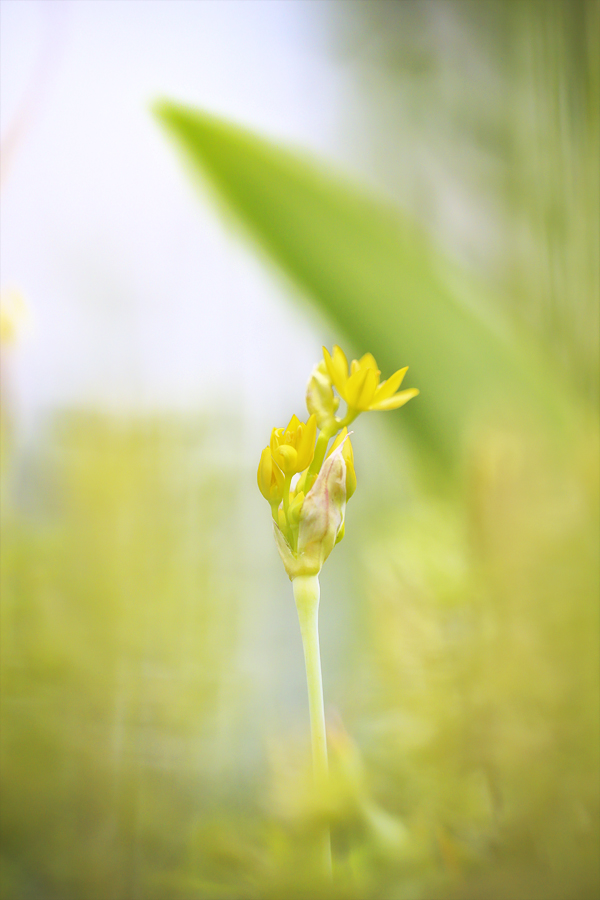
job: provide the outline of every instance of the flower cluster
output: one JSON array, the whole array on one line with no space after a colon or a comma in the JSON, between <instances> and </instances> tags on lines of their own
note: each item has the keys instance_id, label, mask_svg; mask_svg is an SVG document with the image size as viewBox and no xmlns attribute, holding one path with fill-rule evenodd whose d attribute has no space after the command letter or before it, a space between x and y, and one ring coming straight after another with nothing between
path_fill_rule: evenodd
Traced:
<instances>
[{"instance_id":1,"label":"flower cluster","mask_svg":"<svg viewBox=\"0 0 600 900\"><path fill-rule=\"evenodd\" d=\"M291 580L301 575L318 575L327 556L344 535L346 503L356 488L353 452L347 427L363 411L396 409L418 394L418 389L398 390L408 368L401 369L380 384L380 371L372 354L368 353L349 366L342 350L335 345L332 355L324 348L324 358L314 369L308 382L306 400L309 416L307 422L302 422L294 415L286 428L272 429L270 445L262 451L257 476L259 489L271 506L276 543L287 573ZM342 417L336 415L341 400L345 401L346 411Z\"/></svg>"}]
</instances>

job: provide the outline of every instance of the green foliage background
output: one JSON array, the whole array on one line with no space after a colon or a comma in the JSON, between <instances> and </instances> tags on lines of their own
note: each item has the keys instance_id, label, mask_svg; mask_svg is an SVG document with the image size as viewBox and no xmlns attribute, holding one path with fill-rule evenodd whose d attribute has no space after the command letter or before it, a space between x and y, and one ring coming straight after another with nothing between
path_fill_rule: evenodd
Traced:
<instances>
[{"instance_id":1,"label":"green foliage background","mask_svg":"<svg viewBox=\"0 0 600 900\"><path fill-rule=\"evenodd\" d=\"M427 3L350 5L362 35L387 53L387 65L368 113L394 149L396 123L386 115L404 90L417 111L405 121L423 140L442 139L452 165L467 158L464 148L492 150L506 167L494 193L478 172L462 172L465 185L493 212L501 240L493 256L475 266L402 194L407 178L420 175L414 158L383 160L390 196L381 200L319 163L217 118L163 100L157 114L226 210L321 316L349 352L373 351L385 374L406 363L422 396L382 422L365 415L356 426L359 490L349 511L347 536L323 571L323 646L326 698L330 704L331 794L315 797L310 780L300 649L285 581L269 543L269 516L240 457L223 452L240 438L234 417L118 419L77 410L50 423L35 458L19 458L12 446L10 421L3 420L2 597L2 898L307 898L493 898L582 900L598 892L600 827L597 338L598 259L598 3L444 3L475 49L489 58L498 94L512 102L491 104L427 38ZM332 827L336 879L325 884L313 862L313 838L326 818ZM426 133L417 96L427 101ZM447 78L453 100L439 92Z\"/></svg>"}]
</instances>

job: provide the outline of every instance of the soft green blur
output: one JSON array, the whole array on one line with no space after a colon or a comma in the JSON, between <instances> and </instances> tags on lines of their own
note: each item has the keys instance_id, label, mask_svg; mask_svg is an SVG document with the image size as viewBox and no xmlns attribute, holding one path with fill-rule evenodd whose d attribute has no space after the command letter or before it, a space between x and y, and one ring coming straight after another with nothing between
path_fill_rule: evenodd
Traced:
<instances>
[{"instance_id":1,"label":"soft green blur","mask_svg":"<svg viewBox=\"0 0 600 900\"><path fill-rule=\"evenodd\" d=\"M508 3L351 4L362 41L389 49L370 115L392 149L398 133L382 99L400 85L419 113L407 124L422 140L443 141L450 162L464 162L463 183L494 222L499 245L492 259L471 267L443 232L434 239L415 201L400 212L318 164L202 113L162 102L160 116L232 215L328 322L347 353L372 351L386 376L403 364L422 394L401 411L363 415L354 427L358 490L348 509L346 536L322 574L322 648L332 774L330 794L316 796L312 786L300 638L290 638L294 601L271 542L269 512L236 448L241 434L234 414L126 419L77 410L48 424L30 457L18 453L9 412L3 420L1 688L2 899L125 900L333 898L397 900L586 900L600 889L600 631L598 568L597 266L598 200L598 3ZM515 101L493 104L460 76L422 24L440 6L468 47L490 59L489 81ZM314 860L314 839L326 819L332 825L335 883L324 884ZM484 184L465 162L490 144L510 175ZM402 194L403 168L388 161L389 197ZM402 67L411 33L417 59L410 77ZM438 66L448 90L423 76Z\"/></svg>"}]
</instances>

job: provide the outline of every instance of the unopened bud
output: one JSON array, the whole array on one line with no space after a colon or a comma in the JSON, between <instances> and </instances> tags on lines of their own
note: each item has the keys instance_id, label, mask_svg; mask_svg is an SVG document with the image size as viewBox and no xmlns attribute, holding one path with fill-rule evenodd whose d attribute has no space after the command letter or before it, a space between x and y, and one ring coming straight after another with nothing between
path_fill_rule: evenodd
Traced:
<instances>
[{"instance_id":1,"label":"unopened bud","mask_svg":"<svg viewBox=\"0 0 600 900\"><path fill-rule=\"evenodd\" d=\"M302 575L317 575L334 546L344 523L346 500L346 464L341 445L326 459L313 486L305 498L300 509L298 533L297 551L293 551L286 539L281 528L274 522L274 528L276 543L285 568L290 580Z\"/></svg>"},{"instance_id":2,"label":"unopened bud","mask_svg":"<svg viewBox=\"0 0 600 900\"><path fill-rule=\"evenodd\" d=\"M331 381L324 361L321 361L313 370L307 386L306 401L309 413L315 415L318 427L322 429L325 424L331 422L339 405L339 399L334 394Z\"/></svg>"}]
</instances>

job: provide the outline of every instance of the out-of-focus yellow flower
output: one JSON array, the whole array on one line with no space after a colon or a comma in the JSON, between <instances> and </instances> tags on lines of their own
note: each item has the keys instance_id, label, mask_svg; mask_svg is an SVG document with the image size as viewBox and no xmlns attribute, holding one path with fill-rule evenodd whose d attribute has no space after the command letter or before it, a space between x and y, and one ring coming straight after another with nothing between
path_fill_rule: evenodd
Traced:
<instances>
[{"instance_id":1,"label":"out-of-focus yellow flower","mask_svg":"<svg viewBox=\"0 0 600 900\"><path fill-rule=\"evenodd\" d=\"M274 428L271 433L270 448L271 455L274 462L286 476L301 472L308 467L313 460L317 426L316 417L312 414L306 423L302 423L294 414L287 427L278 429Z\"/></svg>"},{"instance_id":2,"label":"out-of-focus yellow flower","mask_svg":"<svg viewBox=\"0 0 600 900\"><path fill-rule=\"evenodd\" d=\"M4 289L0 297L0 343L6 345L15 344L21 332L25 330L29 321L29 313L24 300L20 292L14 289Z\"/></svg>"},{"instance_id":3,"label":"out-of-focus yellow flower","mask_svg":"<svg viewBox=\"0 0 600 900\"><path fill-rule=\"evenodd\" d=\"M325 363L330 379L340 395L347 403L349 410L360 412L371 410L388 410L395 409L403 405L420 392L414 388L396 393L403 379L408 367L399 370L384 382L380 383L380 371L372 354L367 352L360 360L353 360L349 368L345 355L339 346L335 345L333 349L333 356L323 347Z\"/></svg>"}]
</instances>

